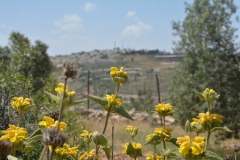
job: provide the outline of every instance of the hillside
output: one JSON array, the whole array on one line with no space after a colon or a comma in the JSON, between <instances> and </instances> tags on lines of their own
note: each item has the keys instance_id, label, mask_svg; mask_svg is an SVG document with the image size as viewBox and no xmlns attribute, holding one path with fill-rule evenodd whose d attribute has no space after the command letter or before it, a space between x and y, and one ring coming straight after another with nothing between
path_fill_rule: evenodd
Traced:
<instances>
[{"instance_id":1,"label":"hillside","mask_svg":"<svg viewBox=\"0 0 240 160\"><path fill-rule=\"evenodd\" d=\"M165 99L167 98L167 84L171 79L171 74L174 67L179 61L179 58L167 57L162 55L162 58L155 54L129 54L118 52L117 53L112 50L102 50L100 51L96 50L91 52L83 52L70 55L50 57L52 61L57 68L54 73L58 78L59 82L63 81L60 76L62 64L65 62L73 62L77 68L81 68L80 74L76 79L70 80L68 84L71 90L76 90L78 98L85 98L85 94L87 93L87 84L88 70L90 73L90 94L99 96L104 97L106 94L115 93L116 85L111 79L109 74L110 68L114 66L118 68L123 67L128 72L129 76L129 81L120 88L119 95L121 97L124 99L124 103L130 105L130 98L138 98L138 92L143 90L144 85L149 94L151 93L155 105L158 100L157 96L156 79L156 75L158 75L160 86L161 97Z\"/></svg>"}]
</instances>

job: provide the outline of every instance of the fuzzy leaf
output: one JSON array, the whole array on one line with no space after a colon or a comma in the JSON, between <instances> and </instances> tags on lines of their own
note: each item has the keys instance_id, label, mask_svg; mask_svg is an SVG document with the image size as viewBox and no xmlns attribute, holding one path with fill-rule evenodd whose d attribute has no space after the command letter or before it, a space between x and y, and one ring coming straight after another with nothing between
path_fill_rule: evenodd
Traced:
<instances>
[{"instance_id":1,"label":"fuzzy leaf","mask_svg":"<svg viewBox=\"0 0 240 160\"><path fill-rule=\"evenodd\" d=\"M173 148L175 149L171 149L169 152L168 148L166 151L165 149L163 153L161 153L161 155L169 157L174 157L178 159L178 160L182 160L186 159L182 156L183 155L179 153L179 149L177 148Z\"/></svg>"},{"instance_id":2,"label":"fuzzy leaf","mask_svg":"<svg viewBox=\"0 0 240 160\"><path fill-rule=\"evenodd\" d=\"M122 116L131 120L134 120L123 107L115 105L117 106L113 107L112 107L111 111L112 113L116 113Z\"/></svg>"},{"instance_id":3,"label":"fuzzy leaf","mask_svg":"<svg viewBox=\"0 0 240 160\"><path fill-rule=\"evenodd\" d=\"M159 135L155 135L149 139L145 144L145 145L150 144L155 144L156 145L161 143L161 137Z\"/></svg>"},{"instance_id":4,"label":"fuzzy leaf","mask_svg":"<svg viewBox=\"0 0 240 160\"><path fill-rule=\"evenodd\" d=\"M199 92L195 92L199 99L206 101L204 100L206 100L204 96L200 93Z\"/></svg>"},{"instance_id":5,"label":"fuzzy leaf","mask_svg":"<svg viewBox=\"0 0 240 160\"><path fill-rule=\"evenodd\" d=\"M35 106L32 105L28 105L26 106L20 110L21 112L21 114L27 113L29 111Z\"/></svg>"},{"instance_id":6,"label":"fuzzy leaf","mask_svg":"<svg viewBox=\"0 0 240 160\"><path fill-rule=\"evenodd\" d=\"M202 159L205 160L205 159L210 160L223 160L223 158L222 158L218 155L215 153L211 151L208 151L208 150L204 152L203 155Z\"/></svg>"},{"instance_id":7,"label":"fuzzy leaf","mask_svg":"<svg viewBox=\"0 0 240 160\"><path fill-rule=\"evenodd\" d=\"M131 143L130 142L126 151L126 154L133 158L137 158L138 157L143 156L141 150L142 149L134 149Z\"/></svg>"},{"instance_id":8,"label":"fuzzy leaf","mask_svg":"<svg viewBox=\"0 0 240 160\"><path fill-rule=\"evenodd\" d=\"M59 97L53 94L46 91L44 91L51 99L57 103L61 102L60 101Z\"/></svg>"},{"instance_id":9,"label":"fuzzy leaf","mask_svg":"<svg viewBox=\"0 0 240 160\"><path fill-rule=\"evenodd\" d=\"M90 95L86 94L87 98L88 97L97 103L101 105L105 108L105 107L108 103L109 102L105 99L101 97Z\"/></svg>"},{"instance_id":10,"label":"fuzzy leaf","mask_svg":"<svg viewBox=\"0 0 240 160\"><path fill-rule=\"evenodd\" d=\"M9 160L17 160L19 159L10 155L8 155L7 158Z\"/></svg>"},{"instance_id":11,"label":"fuzzy leaf","mask_svg":"<svg viewBox=\"0 0 240 160\"><path fill-rule=\"evenodd\" d=\"M42 135L42 132L40 128L36 130L29 136L29 138L33 137L37 135Z\"/></svg>"},{"instance_id":12,"label":"fuzzy leaf","mask_svg":"<svg viewBox=\"0 0 240 160\"><path fill-rule=\"evenodd\" d=\"M225 127L214 127L210 132L218 131L231 132L232 132L228 127L224 126Z\"/></svg>"},{"instance_id":13,"label":"fuzzy leaf","mask_svg":"<svg viewBox=\"0 0 240 160\"><path fill-rule=\"evenodd\" d=\"M188 119L185 124L185 132L187 133L191 133L192 129L189 121Z\"/></svg>"},{"instance_id":14,"label":"fuzzy leaf","mask_svg":"<svg viewBox=\"0 0 240 160\"><path fill-rule=\"evenodd\" d=\"M64 110L67 106L68 107L80 104L85 102L87 100L83 99L85 100L79 100L75 101L70 104L64 105Z\"/></svg>"},{"instance_id":15,"label":"fuzzy leaf","mask_svg":"<svg viewBox=\"0 0 240 160\"><path fill-rule=\"evenodd\" d=\"M179 147L179 144L175 143L177 142L177 138L171 138L166 142L170 142L178 147Z\"/></svg>"},{"instance_id":16,"label":"fuzzy leaf","mask_svg":"<svg viewBox=\"0 0 240 160\"><path fill-rule=\"evenodd\" d=\"M108 142L106 138L103 134L96 131L92 133L93 140L96 145L106 146L104 147L106 147Z\"/></svg>"},{"instance_id":17,"label":"fuzzy leaf","mask_svg":"<svg viewBox=\"0 0 240 160\"><path fill-rule=\"evenodd\" d=\"M108 159L110 159L110 153L112 148L109 146L102 146L101 144L100 149L103 149Z\"/></svg>"}]
</instances>

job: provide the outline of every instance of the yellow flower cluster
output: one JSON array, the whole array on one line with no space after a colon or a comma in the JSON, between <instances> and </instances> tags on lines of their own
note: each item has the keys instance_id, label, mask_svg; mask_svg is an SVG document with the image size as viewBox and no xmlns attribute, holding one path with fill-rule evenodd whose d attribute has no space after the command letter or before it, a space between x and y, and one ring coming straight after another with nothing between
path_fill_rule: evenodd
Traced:
<instances>
[{"instance_id":1,"label":"yellow flower cluster","mask_svg":"<svg viewBox=\"0 0 240 160\"><path fill-rule=\"evenodd\" d=\"M146 160L163 160L163 157L159 155L157 155L147 154Z\"/></svg>"},{"instance_id":2,"label":"yellow flower cluster","mask_svg":"<svg viewBox=\"0 0 240 160\"><path fill-rule=\"evenodd\" d=\"M141 150L142 148L142 144L133 142L131 144L135 150ZM123 147L124 151L123 149L122 153L126 154L129 144L130 143L126 143Z\"/></svg>"},{"instance_id":3,"label":"yellow flower cluster","mask_svg":"<svg viewBox=\"0 0 240 160\"><path fill-rule=\"evenodd\" d=\"M89 131L85 130L84 129L80 135L83 139L85 143L89 144L92 140L92 133L89 133Z\"/></svg>"},{"instance_id":4,"label":"yellow flower cluster","mask_svg":"<svg viewBox=\"0 0 240 160\"><path fill-rule=\"evenodd\" d=\"M123 84L127 82L128 80L128 76L127 72L124 71L124 67L121 67L119 71L116 67L111 67L111 71L110 74L114 82L120 83Z\"/></svg>"},{"instance_id":5,"label":"yellow flower cluster","mask_svg":"<svg viewBox=\"0 0 240 160\"><path fill-rule=\"evenodd\" d=\"M206 88L203 92L199 98L207 102L211 102L217 100L220 95L219 95L212 89Z\"/></svg>"},{"instance_id":6,"label":"yellow flower cluster","mask_svg":"<svg viewBox=\"0 0 240 160\"><path fill-rule=\"evenodd\" d=\"M78 147L70 147L68 144L64 143L63 147L57 147L55 150L56 154L65 155L76 156L78 153L79 152Z\"/></svg>"},{"instance_id":7,"label":"yellow flower cluster","mask_svg":"<svg viewBox=\"0 0 240 160\"><path fill-rule=\"evenodd\" d=\"M58 85L59 86L55 88L55 91L60 95L64 94L63 93L64 88L64 84L63 83L59 83ZM69 92L68 90L68 86L66 84L66 88L65 93L67 96L74 97L76 94L76 92L74 91Z\"/></svg>"},{"instance_id":8,"label":"yellow flower cluster","mask_svg":"<svg viewBox=\"0 0 240 160\"><path fill-rule=\"evenodd\" d=\"M29 98L25 98L25 99L22 97L14 97L12 100L11 105L16 107L20 107L18 108L23 107L27 105L30 105L30 99Z\"/></svg>"},{"instance_id":9,"label":"yellow flower cluster","mask_svg":"<svg viewBox=\"0 0 240 160\"><path fill-rule=\"evenodd\" d=\"M13 125L10 124L8 129L7 130L3 130L2 133L3 134L5 135L1 136L0 140L6 140L10 141L14 143L18 143L27 139L28 139L27 134L27 132L25 128L15 127L17 126Z\"/></svg>"},{"instance_id":10,"label":"yellow flower cluster","mask_svg":"<svg viewBox=\"0 0 240 160\"><path fill-rule=\"evenodd\" d=\"M160 117L161 116L172 116L174 112L173 107L173 106L169 104L159 103L159 104L155 106L155 112L156 110Z\"/></svg>"},{"instance_id":11,"label":"yellow flower cluster","mask_svg":"<svg viewBox=\"0 0 240 160\"><path fill-rule=\"evenodd\" d=\"M122 106L122 104L123 100L120 98L116 98L114 94L109 95L107 94L106 93L105 99L110 103L114 105L117 105Z\"/></svg>"},{"instance_id":12,"label":"yellow flower cluster","mask_svg":"<svg viewBox=\"0 0 240 160\"><path fill-rule=\"evenodd\" d=\"M128 131L131 137L135 137L136 136L138 132L138 128L130 126L127 126L126 129L127 133Z\"/></svg>"},{"instance_id":13,"label":"yellow flower cluster","mask_svg":"<svg viewBox=\"0 0 240 160\"><path fill-rule=\"evenodd\" d=\"M90 152L86 152L81 155L78 160L93 160L95 154L95 150L91 150Z\"/></svg>"},{"instance_id":14,"label":"yellow flower cluster","mask_svg":"<svg viewBox=\"0 0 240 160\"><path fill-rule=\"evenodd\" d=\"M194 155L198 155L202 153L203 153L204 149L204 138L199 136L197 136L193 139L189 139L191 138L188 136L183 136L185 137L181 137L177 138L177 144L179 144L180 145L179 152L184 155L189 154L187 153L192 153Z\"/></svg>"},{"instance_id":15,"label":"yellow flower cluster","mask_svg":"<svg viewBox=\"0 0 240 160\"><path fill-rule=\"evenodd\" d=\"M224 121L222 121L223 116L216 114L209 114L209 112L206 112L206 114L204 113L199 113L198 120L197 118L193 118L193 122L191 122L191 125L197 124L201 124L203 126L207 126L205 125L211 124L212 127L216 127L217 126Z\"/></svg>"},{"instance_id":16,"label":"yellow flower cluster","mask_svg":"<svg viewBox=\"0 0 240 160\"><path fill-rule=\"evenodd\" d=\"M161 137L161 140L167 141L171 136L172 129L168 128L160 127L162 128L156 128L154 129L154 133L152 134L147 135L146 138L147 141L151 139L153 136L158 135Z\"/></svg>"},{"instance_id":17,"label":"yellow flower cluster","mask_svg":"<svg viewBox=\"0 0 240 160\"><path fill-rule=\"evenodd\" d=\"M41 126L43 126L47 128L57 128L58 126L58 121L53 121L55 120L50 117L46 116L44 116L45 121L40 121L39 124ZM68 125L64 122L60 122L60 126L59 127L62 132L66 127Z\"/></svg>"}]
</instances>

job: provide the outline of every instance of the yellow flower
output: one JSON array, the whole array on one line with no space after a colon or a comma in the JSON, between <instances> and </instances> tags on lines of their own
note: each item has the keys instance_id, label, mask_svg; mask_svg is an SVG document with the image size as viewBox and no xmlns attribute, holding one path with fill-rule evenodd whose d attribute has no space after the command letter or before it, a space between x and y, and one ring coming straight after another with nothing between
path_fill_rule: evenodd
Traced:
<instances>
[{"instance_id":1,"label":"yellow flower","mask_svg":"<svg viewBox=\"0 0 240 160\"><path fill-rule=\"evenodd\" d=\"M55 151L57 154L64 155L76 156L78 153L79 152L78 147L70 147L68 144L64 143L63 147L57 147Z\"/></svg>"},{"instance_id":2,"label":"yellow flower","mask_svg":"<svg viewBox=\"0 0 240 160\"><path fill-rule=\"evenodd\" d=\"M109 95L107 94L106 93L105 99L110 103L114 105L117 105L122 106L122 104L123 100L119 98L116 98L114 94Z\"/></svg>"},{"instance_id":3,"label":"yellow flower","mask_svg":"<svg viewBox=\"0 0 240 160\"><path fill-rule=\"evenodd\" d=\"M83 139L85 143L89 144L92 140L92 133L89 133L89 131L85 130L84 129L80 135Z\"/></svg>"},{"instance_id":4,"label":"yellow flower","mask_svg":"<svg viewBox=\"0 0 240 160\"><path fill-rule=\"evenodd\" d=\"M88 154L88 152L83 153L79 158L78 160L92 160L93 159L95 154L95 150L91 150Z\"/></svg>"},{"instance_id":5,"label":"yellow flower","mask_svg":"<svg viewBox=\"0 0 240 160\"><path fill-rule=\"evenodd\" d=\"M45 121L40 121L39 124L41 126L43 126L47 128L57 128L58 126L58 121L54 121L54 119L50 118L52 117L44 116ZM66 127L68 125L64 122L60 122L60 126L59 126L61 131L63 131Z\"/></svg>"},{"instance_id":6,"label":"yellow flower","mask_svg":"<svg viewBox=\"0 0 240 160\"><path fill-rule=\"evenodd\" d=\"M130 135L133 139L137 134L138 132L138 128L130 126L127 126L126 129L127 133L128 131Z\"/></svg>"},{"instance_id":7,"label":"yellow flower","mask_svg":"<svg viewBox=\"0 0 240 160\"><path fill-rule=\"evenodd\" d=\"M204 128L207 130L212 128L215 127L219 126L219 124L223 123L222 118L224 117L218 114L209 114L209 112L206 112L206 114L204 113L199 113L199 114L198 118L200 119L194 118L193 117L193 122L191 122L191 125L197 124L201 124L203 127ZM211 126L209 129L209 125Z\"/></svg>"},{"instance_id":8,"label":"yellow flower","mask_svg":"<svg viewBox=\"0 0 240 160\"><path fill-rule=\"evenodd\" d=\"M147 154L146 160L163 160L163 157L159 155L157 155Z\"/></svg>"},{"instance_id":9,"label":"yellow flower","mask_svg":"<svg viewBox=\"0 0 240 160\"><path fill-rule=\"evenodd\" d=\"M146 136L146 141L147 141L152 138L152 137L156 135L157 134L150 134Z\"/></svg>"},{"instance_id":10,"label":"yellow flower","mask_svg":"<svg viewBox=\"0 0 240 160\"><path fill-rule=\"evenodd\" d=\"M213 89L206 88L202 93L196 92L197 96L202 100L203 100L207 102L211 102L217 100L220 95L216 93Z\"/></svg>"},{"instance_id":11,"label":"yellow flower","mask_svg":"<svg viewBox=\"0 0 240 160\"><path fill-rule=\"evenodd\" d=\"M17 126L13 125L10 124L8 129L7 130L3 130L3 132L2 130L3 136L1 136L0 140L6 140L10 141L14 143L18 143L27 139L28 138L27 136L27 132L25 128L15 127Z\"/></svg>"},{"instance_id":12,"label":"yellow flower","mask_svg":"<svg viewBox=\"0 0 240 160\"><path fill-rule=\"evenodd\" d=\"M131 144L135 150L141 150L142 148L142 144L133 142ZM123 147L123 149L122 153L126 154L129 144L130 143L126 143Z\"/></svg>"},{"instance_id":13,"label":"yellow flower","mask_svg":"<svg viewBox=\"0 0 240 160\"><path fill-rule=\"evenodd\" d=\"M191 141L189 136L183 136L185 137L181 137L177 138L177 144L179 144L180 145L179 152L184 155L189 154L187 153L192 153L194 155L198 155L202 153L203 153L204 149L204 138L199 136L197 136L193 139Z\"/></svg>"},{"instance_id":14,"label":"yellow flower","mask_svg":"<svg viewBox=\"0 0 240 160\"><path fill-rule=\"evenodd\" d=\"M118 70L116 67L111 67L111 69L110 74L114 82L120 83L123 84L127 82L128 80L128 76L127 72L124 71L124 67L121 67L119 71Z\"/></svg>"},{"instance_id":15,"label":"yellow flower","mask_svg":"<svg viewBox=\"0 0 240 160\"><path fill-rule=\"evenodd\" d=\"M29 98L25 98L25 99L22 97L15 97L11 99L13 100L12 101L11 104L14 110L15 109L17 111L21 114L22 114L28 111L33 107L31 106L30 105L30 100Z\"/></svg>"},{"instance_id":16,"label":"yellow flower","mask_svg":"<svg viewBox=\"0 0 240 160\"><path fill-rule=\"evenodd\" d=\"M155 111L157 111L157 113L161 116L172 116L174 112L173 107L173 106L169 104L159 103L159 104L155 106Z\"/></svg>"},{"instance_id":17,"label":"yellow flower","mask_svg":"<svg viewBox=\"0 0 240 160\"><path fill-rule=\"evenodd\" d=\"M59 86L55 88L55 91L58 92L59 95L62 95L64 88L64 84L63 83L59 83L58 85ZM68 92L68 87L66 84L66 88L65 92Z\"/></svg>"},{"instance_id":18,"label":"yellow flower","mask_svg":"<svg viewBox=\"0 0 240 160\"><path fill-rule=\"evenodd\" d=\"M165 141L167 141L171 136L172 129L168 128L160 127L162 128L155 128L154 133L161 136L162 138L161 139Z\"/></svg>"}]
</instances>

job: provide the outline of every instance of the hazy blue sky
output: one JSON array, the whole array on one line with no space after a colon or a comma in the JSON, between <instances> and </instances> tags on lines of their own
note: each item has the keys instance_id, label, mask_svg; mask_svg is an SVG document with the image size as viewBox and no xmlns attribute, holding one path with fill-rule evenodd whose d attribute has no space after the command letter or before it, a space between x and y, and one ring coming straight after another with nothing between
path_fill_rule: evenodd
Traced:
<instances>
[{"instance_id":1,"label":"hazy blue sky","mask_svg":"<svg viewBox=\"0 0 240 160\"><path fill-rule=\"evenodd\" d=\"M143 49L157 49L172 52L172 42L177 38L172 36L173 31L171 25L171 21L182 21L185 16L185 11L184 1L191 4L194 0L93 0L89 1L83 0L23 0L0 0L0 46L4 46L8 45L8 39L11 32L14 31L20 32L30 39L33 44L35 40L40 40L49 46L48 51L49 55L58 55L69 54L73 52L86 51L90 51L96 49L113 49L115 41L116 47L120 48ZM240 0L235 0L236 5L240 7ZM234 28L240 26L240 23L233 23ZM236 33L240 36L240 30ZM238 16L240 12L238 8Z\"/></svg>"}]
</instances>

